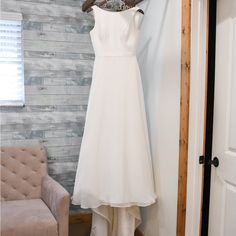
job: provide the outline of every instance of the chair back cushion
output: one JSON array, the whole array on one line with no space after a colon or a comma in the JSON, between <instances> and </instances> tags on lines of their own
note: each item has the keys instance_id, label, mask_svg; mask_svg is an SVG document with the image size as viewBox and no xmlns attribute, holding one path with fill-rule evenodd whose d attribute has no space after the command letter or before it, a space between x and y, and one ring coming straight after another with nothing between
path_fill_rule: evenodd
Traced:
<instances>
[{"instance_id":1,"label":"chair back cushion","mask_svg":"<svg viewBox=\"0 0 236 236\"><path fill-rule=\"evenodd\" d=\"M30 199L41 198L41 183L42 177L47 174L47 167L46 154L44 148L40 145L36 145L38 146L1 147L1 201L17 200Z\"/></svg>"}]
</instances>

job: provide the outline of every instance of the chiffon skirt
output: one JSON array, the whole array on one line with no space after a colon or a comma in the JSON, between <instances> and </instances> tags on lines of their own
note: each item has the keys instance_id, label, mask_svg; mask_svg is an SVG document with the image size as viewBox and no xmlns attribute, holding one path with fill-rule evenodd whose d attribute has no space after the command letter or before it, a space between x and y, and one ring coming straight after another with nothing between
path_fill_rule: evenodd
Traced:
<instances>
[{"instance_id":1,"label":"chiffon skirt","mask_svg":"<svg viewBox=\"0 0 236 236\"><path fill-rule=\"evenodd\" d=\"M86 118L85 123L84 135L82 140L72 200L72 204L79 205L83 208L91 208L95 209L101 206L121 207L146 206L155 202L156 197L154 189L153 174L146 118L141 78L136 56L96 56Z\"/></svg>"}]
</instances>

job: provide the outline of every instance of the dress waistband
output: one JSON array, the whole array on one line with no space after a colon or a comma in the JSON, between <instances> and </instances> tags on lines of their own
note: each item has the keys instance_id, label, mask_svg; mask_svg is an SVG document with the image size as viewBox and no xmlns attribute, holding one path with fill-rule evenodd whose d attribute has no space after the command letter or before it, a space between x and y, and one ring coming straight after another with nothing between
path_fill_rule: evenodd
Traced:
<instances>
[{"instance_id":1,"label":"dress waistband","mask_svg":"<svg viewBox=\"0 0 236 236\"><path fill-rule=\"evenodd\" d=\"M136 54L134 53L122 53L118 54L114 53L110 54L112 53L107 54L109 53L105 53L99 54L100 53L95 53L95 57L136 57Z\"/></svg>"}]
</instances>

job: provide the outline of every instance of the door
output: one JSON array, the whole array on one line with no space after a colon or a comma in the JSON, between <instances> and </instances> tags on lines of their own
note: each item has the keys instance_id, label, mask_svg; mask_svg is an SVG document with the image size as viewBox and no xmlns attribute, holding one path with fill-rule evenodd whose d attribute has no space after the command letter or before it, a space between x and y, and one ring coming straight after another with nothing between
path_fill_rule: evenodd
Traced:
<instances>
[{"instance_id":1,"label":"door","mask_svg":"<svg viewBox=\"0 0 236 236\"><path fill-rule=\"evenodd\" d=\"M210 202L209 225L209 236L236 236L236 0L217 0L217 13L216 36L216 54L215 77L215 91L214 112L212 157L218 157L219 161L219 166L217 167L212 166Z\"/></svg>"}]
</instances>

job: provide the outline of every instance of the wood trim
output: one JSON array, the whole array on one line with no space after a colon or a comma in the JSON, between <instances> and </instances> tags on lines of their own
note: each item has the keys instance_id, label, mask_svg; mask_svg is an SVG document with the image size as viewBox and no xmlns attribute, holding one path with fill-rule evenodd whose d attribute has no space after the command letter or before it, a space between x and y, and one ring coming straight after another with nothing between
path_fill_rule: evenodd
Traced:
<instances>
[{"instance_id":1,"label":"wood trim","mask_svg":"<svg viewBox=\"0 0 236 236\"><path fill-rule=\"evenodd\" d=\"M90 213L81 213L77 214L71 214L69 217L69 224L75 224L90 223L88 224L92 225L92 214ZM135 234L135 236L144 236L144 234L138 229L136 229Z\"/></svg>"},{"instance_id":2,"label":"wood trim","mask_svg":"<svg viewBox=\"0 0 236 236\"><path fill-rule=\"evenodd\" d=\"M190 88L190 76L191 40L191 0L182 0L182 10L181 43L181 87L180 110L180 127L179 150L179 163L178 186L177 225L176 234L178 236L184 236L185 234L186 205L187 191L187 175L188 153L188 141L189 119L189 110Z\"/></svg>"}]
</instances>

